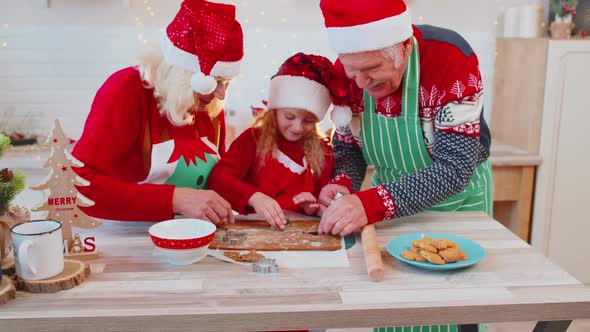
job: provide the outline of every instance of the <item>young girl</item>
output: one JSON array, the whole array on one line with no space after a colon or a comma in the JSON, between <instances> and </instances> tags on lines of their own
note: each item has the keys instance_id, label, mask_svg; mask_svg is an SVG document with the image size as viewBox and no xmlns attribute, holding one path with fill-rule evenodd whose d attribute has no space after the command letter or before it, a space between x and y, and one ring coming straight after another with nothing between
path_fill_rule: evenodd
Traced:
<instances>
[{"instance_id":1,"label":"young girl","mask_svg":"<svg viewBox=\"0 0 590 332\"><path fill-rule=\"evenodd\" d=\"M231 204L233 209L241 213L255 212L261 215L272 226L283 230L287 222L282 209L314 215L320 208L317 197L321 188L330 182L335 183L339 180L331 181L334 159L329 141L320 134L317 128L317 122L323 119L331 104L340 105L346 103L346 90L329 59L319 56L299 53L286 60L277 73L271 80L268 110L257 117L252 127L243 132L232 144L230 148L213 169L209 179L209 188L217 192Z\"/></svg>"}]
</instances>

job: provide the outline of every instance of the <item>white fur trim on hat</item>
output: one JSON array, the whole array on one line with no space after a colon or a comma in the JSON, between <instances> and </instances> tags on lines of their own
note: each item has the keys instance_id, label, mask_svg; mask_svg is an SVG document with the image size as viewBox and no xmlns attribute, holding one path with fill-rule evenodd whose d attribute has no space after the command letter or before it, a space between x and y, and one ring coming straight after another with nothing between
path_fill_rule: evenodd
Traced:
<instances>
[{"instance_id":1,"label":"white fur trim on hat","mask_svg":"<svg viewBox=\"0 0 590 332\"><path fill-rule=\"evenodd\" d=\"M217 88L217 83L216 79L211 76L207 76L200 72L199 72L192 75L191 80L191 86L193 90L201 94L206 95L212 93Z\"/></svg>"},{"instance_id":2,"label":"white fur trim on hat","mask_svg":"<svg viewBox=\"0 0 590 332\"><path fill-rule=\"evenodd\" d=\"M241 63L241 59L237 61L233 62L217 61L211 70L210 75L216 77L220 77L226 79L232 79L239 75Z\"/></svg>"},{"instance_id":3,"label":"white fur trim on hat","mask_svg":"<svg viewBox=\"0 0 590 332\"><path fill-rule=\"evenodd\" d=\"M349 27L331 27L327 28L329 39L332 47L335 52L339 54L354 53L377 50L392 46L405 40L412 36L413 32L409 9L404 12L396 16L390 17L377 21Z\"/></svg>"},{"instance_id":4,"label":"white fur trim on hat","mask_svg":"<svg viewBox=\"0 0 590 332\"><path fill-rule=\"evenodd\" d=\"M334 108L331 113L331 120L334 124L336 128L338 128L345 127L349 125L352 119L352 111L350 107L348 106L336 106L335 104Z\"/></svg>"},{"instance_id":5,"label":"white fur trim on hat","mask_svg":"<svg viewBox=\"0 0 590 332\"><path fill-rule=\"evenodd\" d=\"M289 108L294 108L303 109L312 113L321 121L324 117L331 104L331 96L329 90L323 85L315 81L299 76L280 75L282 76L276 76L271 80L268 104L268 109Z\"/></svg>"},{"instance_id":6,"label":"white fur trim on hat","mask_svg":"<svg viewBox=\"0 0 590 332\"><path fill-rule=\"evenodd\" d=\"M165 61L169 64L175 66L182 68L188 71L195 72L201 72L200 67L199 60L198 56L195 55L178 48L171 42L167 35L166 31L164 31L161 37L160 41L161 47Z\"/></svg>"}]
</instances>

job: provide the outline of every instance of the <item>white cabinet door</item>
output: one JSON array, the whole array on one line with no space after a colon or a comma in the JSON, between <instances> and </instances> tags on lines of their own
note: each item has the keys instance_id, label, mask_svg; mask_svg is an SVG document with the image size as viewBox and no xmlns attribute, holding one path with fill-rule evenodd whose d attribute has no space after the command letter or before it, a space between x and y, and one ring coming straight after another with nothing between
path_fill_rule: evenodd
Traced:
<instances>
[{"instance_id":1,"label":"white cabinet door","mask_svg":"<svg viewBox=\"0 0 590 332\"><path fill-rule=\"evenodd\" d=\"M590 42L552 41L549 46L548 71L541 148L543 163L539 168L537 183L537 193L539 200L535 200L535 216L533 232L533 245L542 249L549 258L584 283L590 283L590 265L587 260L587 245L590 234Z\"/></svg>"}]
</instances>

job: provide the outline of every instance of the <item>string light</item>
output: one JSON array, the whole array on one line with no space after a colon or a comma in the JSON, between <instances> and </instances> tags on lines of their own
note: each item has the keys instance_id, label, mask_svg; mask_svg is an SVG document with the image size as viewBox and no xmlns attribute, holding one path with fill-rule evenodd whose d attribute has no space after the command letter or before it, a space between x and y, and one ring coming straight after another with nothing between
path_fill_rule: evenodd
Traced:
<instances>
[{"instance_id":1,"label":"string light","mask_svg":"<svg viewBox=\"0 0 590 332\"><path fill-rule=\"evenodd\" d=\"M150 17L155 17L156 13L152 5L149 0L144 0L143 2L145 10ZM141 18L137 16L135 17L134 18L134 22L136 26L138 29L142 29L145 25ZM148 43L148 39L144 37L144 33L139 33L138 36L138 41L143 44L147 44ZM160 28L160 31L163 31L163 28Z\"/></svg>"},{"instance_id":2,"label":"string light","mask_svg":"<svg viewBox=\"0 0 590 332\"><path fill-rule=\"evenodd\" d=\"M7 42L3 42L2 45L3 48L5 48L9 45L8 44Z\"/></svg>"},{"instance_id":3,"label":"string light","mask_svg":"<svg viewBox=\"0 0 590 332\"><path fill-rule=\"evenodd\" d=\"M419 16L418 19L419 21L423 21L423 16Z\"/></svg>"}]
</instances>

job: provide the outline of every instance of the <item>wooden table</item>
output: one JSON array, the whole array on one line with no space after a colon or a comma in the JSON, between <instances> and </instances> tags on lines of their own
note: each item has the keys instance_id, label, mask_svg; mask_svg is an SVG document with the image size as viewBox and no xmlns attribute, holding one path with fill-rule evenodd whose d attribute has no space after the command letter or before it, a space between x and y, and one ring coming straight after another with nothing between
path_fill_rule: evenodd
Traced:
<instances>
[{"instance_id":1,"label":"wooden table","mask_svg":"<svg viewBox=\"0 0 590 332\"><path fill-rule=\"evenodd\" d=\"M491 160L494 182L494 217L525 241L530 242L532 219L532 213L534 190L534 185L536 168L541 162L541 157L509 145L503 144L500 142L493 142L491 148Z\"/></svg>"},{"instance_id":2,"label":"wooden table","mask_svg":"<svg viewBox=\"0 0 590 332\"><path fill-rule=\"evenodd\" d=\"M556 321L541 326L562 328L554 331L564 331L571 320L590 318L590 290L537 252L499 223L481 213L463 212L459 213L428 213L378 225L378 235L382 248L392 238L399 235L418 232L446 232L470 238L485 247L488 255L484 261L466 270L447 272L432 272L411 267L384 253L385 279L377 283L368 281L361 247L358 243L348 251L350 268L298 269L282 269L277 275L261 275L250 272L243 266L223 262L209 257L193 265L179 267L166 264L153 254L153 247L146 233L149 223L106 223L97 235L97 242L104 256L92 263L92 276L83 284L71 290L51 295L37 295L19 292L16 299L0 308L0 329L4 331L80 331L90 329L116 331L214 331L354 327L431 324L521 321ZM466 325L462 327L467 332L472 325Z\"/></svg>"}]
</instances>

